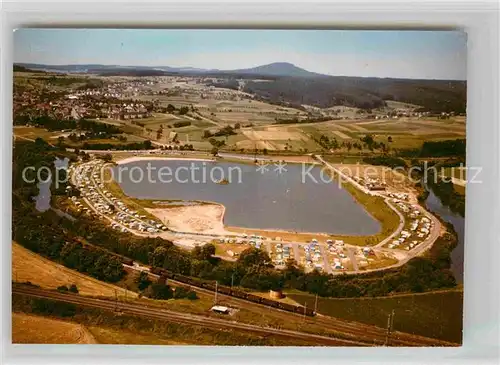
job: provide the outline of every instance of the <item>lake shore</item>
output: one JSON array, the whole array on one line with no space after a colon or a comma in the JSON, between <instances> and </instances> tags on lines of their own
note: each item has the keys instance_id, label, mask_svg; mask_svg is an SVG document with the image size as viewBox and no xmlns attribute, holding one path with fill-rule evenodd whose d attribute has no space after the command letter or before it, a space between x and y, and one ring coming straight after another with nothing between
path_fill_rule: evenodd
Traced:
<instances>
[{"instance_id":1,"label":"lake shore","mask_svg":"<svg viewBox=\"0 0 500 365\"><path fill-rule=\"evenodd\" d=\"M162 208L155 209L153 208L146 208L147 212L155 216L163 222L172 230L182 232L212 234L217 234L221 235L232 234L225 229L223 222L225 207L220 204L205 204L201 205L195 205L178 207Z\"/></svg>"},{"instance_id":2,"label":"lake shore","mask_svg":"<svg viewBox=\"0 0 500 365\"><path fill-rule=\"evenodd\" d=\"M114 162L118 165L121 165L140 161L149 160L163 160L167 161L172 160L188 160L193 161L210 162L214 162L217 160L213 159L196 158L184 157L162 157L143 155L145 156L139 156L125 157Z\"/></svg>"}]
</instances>

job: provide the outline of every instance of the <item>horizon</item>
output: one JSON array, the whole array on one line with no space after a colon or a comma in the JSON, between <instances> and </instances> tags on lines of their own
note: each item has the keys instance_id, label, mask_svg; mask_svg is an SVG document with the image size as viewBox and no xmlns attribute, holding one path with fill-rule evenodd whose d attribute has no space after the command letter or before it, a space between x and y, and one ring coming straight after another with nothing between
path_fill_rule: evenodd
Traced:
<instances>
[{"instance_id":1,"label":"horizon","mask_svg":"<svg viewBox=\"0 0 500 365\"><path fill-rule=\"evenodd\" d=\"M333 76L434 80L466 80L466 33L459 31L397 31L281 30L143 30L121 29L41 29L27 28L18 30L14 34L14 63L27 63L54 66L95 64L99 65L129 67L160 67L189 68L224 71L253 68L274 63L289 63L310 72Z\"/></svg>"}]
</instances>

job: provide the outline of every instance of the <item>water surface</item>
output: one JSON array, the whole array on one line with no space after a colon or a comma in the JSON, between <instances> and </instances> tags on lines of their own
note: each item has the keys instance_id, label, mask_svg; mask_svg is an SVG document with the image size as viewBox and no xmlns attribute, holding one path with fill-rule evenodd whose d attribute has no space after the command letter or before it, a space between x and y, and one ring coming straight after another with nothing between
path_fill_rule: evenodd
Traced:
<instances>
[{"instance_id":1,"label":"water surface","mask_svg":"<svg viewBox=\"0 0 500 365\"><path fill-rule=\"evenodd\" d=\"M425 204L426 204L426 208L437 215L445 221L452 224L457 234L458 243L451 254L451 269L458 283L463 282L464 250L464 236L465 218L456 213L452 212L449 207L443 205L439 198L431 190Z\"/></svg>"},{"instance_id":2,"label":"water surface","mask_svg":"<svg viewBox=\"0 0 500 365\"><path fill-rule=\"evenodd\" d=\"M306 174L304 179L302 172L305 168L297 164L286 166L286 172L278 173L273 164L269 165L269 170L264 173L257 172L255 165L224 162L209 162L178 160L165 161L157 160L147 161L143 160L114 167L114 177L118 177L118 169L125 167L136 170L132 174L122 173L122 180L118 181L125 194L135 198L159 200L163 199L198 200L222 203L226 208L224 220L225 225L251 228L274 229L304 232L322 232L351 235L369 235L378 233L381 226L347 191L339 187L336 182L321 181L320 169L316 167L311 170L312 179ZM178 171L180 179L186 182L174 181L167 183L159 182L158 171L162 166L168 166L173 172ZM212 182L210 171L214 171L213 176L216 181L223 177L228 178L231 182L225 185ZM187 171L180 171L179 168L192 170L193 165L200 173L192 178ZM155 181L147 179L147 167L149 163L151 174ZM142 170L145 178L139 182L140 174L137 169ZM203 174L206 178L203 184ZM202 173L205 168L206 174Z\"/></svg>"}]
</instances>

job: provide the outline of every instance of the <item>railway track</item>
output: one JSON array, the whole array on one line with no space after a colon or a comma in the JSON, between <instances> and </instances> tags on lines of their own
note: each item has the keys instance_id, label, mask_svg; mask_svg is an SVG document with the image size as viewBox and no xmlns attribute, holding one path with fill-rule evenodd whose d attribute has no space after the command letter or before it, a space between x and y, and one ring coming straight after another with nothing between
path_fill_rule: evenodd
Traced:
<instances>
[{"instance_id":1,"label":"railway track","mask_svg":"<svg viewBox=\"0 0 500 365\"><path fill-rule=\"evenodd\" d=\"M345 334L345 336L353 339L360 338L374 345L381 345L385 344L386 338L386 329L362 323L335 318L330 316L324 316L320 314L314 318L307 317L304 321L305 324L316 324L321 323L325 329L339 333ZM390 344L394 346L458 346L458 344L397 331L393 331L391 335ZM242 299L238 298L218 292L217 296L220 304L247 309L253 311L257 308L275 313L286 314L302 321L303 315L299 313L295 313ZM169 282L181 286L192 286L197 292L212 296L214 295L214 291L191 285L172 279L168 279ZM142 266L140 269L129 265L123 264L124 268L131 270L136 270L141 271L150 266ZM96 246L96 247L122 259L124 257L112 252ZM154 278L159 278L158 275L149 272L149 275ZM91 246L95 246L89 243L82 243Z\"/></svg>"},{"instance_id":2,"label":"railway track","mask_svg":"<svg viewBox=\"0 0 500 365\"><path fill-rule=\"evenodd\" d=\"M302 314L291 312L238 298L218 292L217 295L220 304L226 305L232 307L242 308L254 311L259 307L269 313L277 313L289 316L296 320L300 319L305 324L316 325L320 324L324 329L341 333L343 337L348 337L371 345L380 346L385 345L387 332L385 328L353 321L344 320L329 316L321 315L321 314L314 317L304 317ZM407 333L398 331L392 331L390 339L390 346L459 346L459 344ZM195 286L190 286L198 292L210 296L214 296L214 291ZM187 286L187 284L182 282L171 279L167 279L167 281L180 286ZM154 278L159 278L157 274L149 273ZM123 265L131 269L136 269L127 265Z\"/></svg>"},{"instance_id":3,"label":"railway track","mask_svg":"<svg viewBox=\"0 0 500 365\"><path fill-rule=\"evenodd\" d=\"M254 325L197 315L176 312L159 308L136 304L107 300L84 297L73 294L65 294L37 288L29 288L13 287L12 293L22 295L38 298L47 299L89 307L98 308L111 311L119 311L123 313L141 316L146 318L163 320L178 323L200 326L217 330L235 330L262 336L274 336L279 338L297 340L316 345L333 346L368 346L371 345L363 342L330 337L300 332L288 330L262 327Z\"/></svg>"}]
</instances>

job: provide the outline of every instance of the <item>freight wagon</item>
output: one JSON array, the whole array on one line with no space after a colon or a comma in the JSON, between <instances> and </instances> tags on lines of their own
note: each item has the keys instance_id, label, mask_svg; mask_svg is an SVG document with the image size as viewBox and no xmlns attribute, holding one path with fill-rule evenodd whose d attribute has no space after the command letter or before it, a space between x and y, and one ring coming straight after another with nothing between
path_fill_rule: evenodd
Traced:
<instances>
[{"instance_id":1,"label":"freight wagon","mask_svg":"<svg viewBox=\"0 0 500 365\"><path fill-rule=\"evenodd\" d=\"M280 302L240 290L221 285L217 285L217 292L226 295L256 303L275 308L299 314L304 314L311 317L315 315L315 313L312 309ZM212 291L215 291L216 285L212 282L207 281L178 274L171 273L171 272L162 268L152 267L150 270L151 273L192 286L198 287Z\"/></svg>"}]
</instances>

